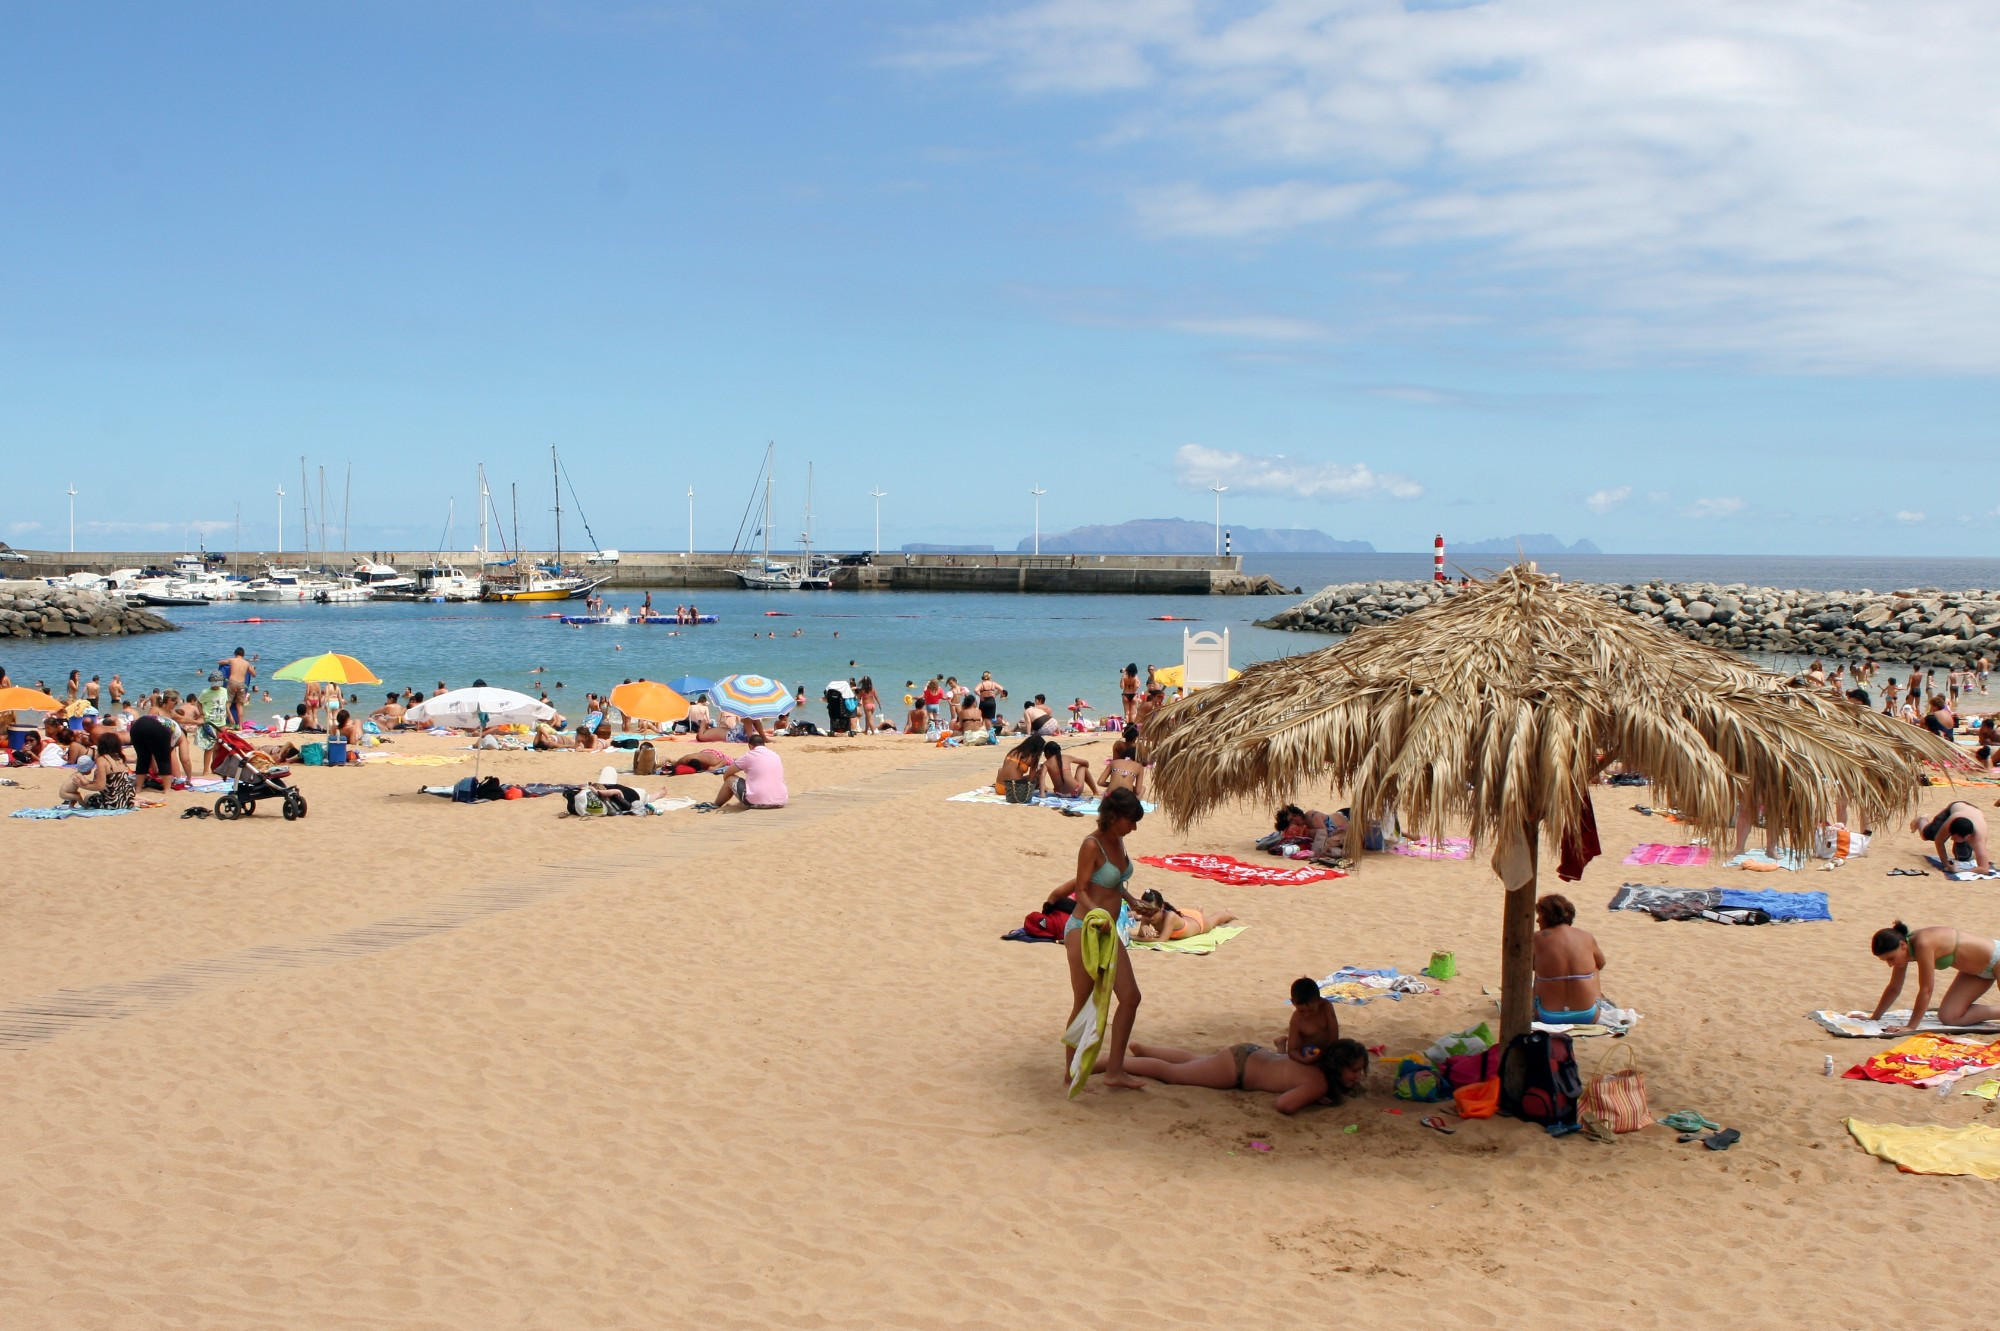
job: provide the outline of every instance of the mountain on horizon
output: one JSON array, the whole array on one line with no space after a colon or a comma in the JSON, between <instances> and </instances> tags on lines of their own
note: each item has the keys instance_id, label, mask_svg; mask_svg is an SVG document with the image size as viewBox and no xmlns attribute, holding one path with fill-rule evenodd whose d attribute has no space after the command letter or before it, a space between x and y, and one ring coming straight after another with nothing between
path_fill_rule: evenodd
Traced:
<instances>
[{"instance_id":1,"label":"mountain on horizon","mask_svg":"<svg viewBox=\"0 0 2000 1331\"><path fill-rule=\"evenodd\" d=\"M1114 525L1089 525L1058 533L1043 533L1039 546L1043 553L1174 554L1212 554L1216 537L1212 522L1167 518L1134 520ZM1225 525L1232 552L1260 554L1374 553L1374 546L1366 541L1342 541L1315 529L1234 527ZM1023 539L1017 546L1019 553L1034 549L1033 539Z\"/></svg>"},{"instance_id":2,"label":"mountain on horizon","mask_svg":"<svg viewBox=\"0 0 2000 1331\"><path fill-rule=\"evenodd\" d=\"M1556 555L1565 554L1594 555L1605 553L1587 538L1567 545L1551 533L1534 533L1492 538L1478 541L1453 543L1447 538L1447 557L1456 554L1513 554L1517 552L1527 555Z\"/></svg>"}]
</instances>

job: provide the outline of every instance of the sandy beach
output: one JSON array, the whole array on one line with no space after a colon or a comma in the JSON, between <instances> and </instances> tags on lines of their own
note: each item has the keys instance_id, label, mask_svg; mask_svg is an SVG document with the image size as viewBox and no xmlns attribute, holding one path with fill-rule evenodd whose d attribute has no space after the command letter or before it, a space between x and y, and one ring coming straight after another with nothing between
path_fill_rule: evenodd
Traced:
<instances>
[{"instance_id":1,"label":"sandy beach","mask_svg":"<svg viewBox=\"0 0 2000 1331\"><path fill-rule=\"evenodd\" d=\"M472 771L450 740L411 738L397 754L445 753L463 764L300 771L313 811L305 822L181 820L193 797L114 819L6 823L8 922L0 948L0 1040L7 1060L0 1319L8 1328L1003 1327L1410 1318L1452 1325L1597 1324L1879 1327L1887 1273L1935 1260L1977 1234L1992 1184L1903 1174L1854 1147L1840 1120L1979 1121L1986 1101L1823 1077L1826 1053L1845 1067L1878 1045L1831 1039L1803 1018L1808 1009L1871 1007L1885 978L1867 936L1893 919L2000 930L1988 885L1884 875L1922 862L1915 837L1888 828L1869 855L1832 873L1620 866L1633 843L1680 840L1679 829L1629 810L1647 790L1599 789L1605 854L1569 892L1609 957L1605 988L1645 1018L1625 1042L1648 1077L1654 1112L1693 1108L1744 1133L1734 1150L1714 1154L1656 1127L1605 1145L1499 1118L1435 1135L1388 1092L1393 1056L1495 1014L1501 894L1486 862L1369 856L1351 878L1303 887L1229 887L1141 866L1138 881L1185 903L1233 909L1250 928L1209 956L1138 954L1139 1039L1202 1048L1279 1034L1290 980L1350 964L1420 967L1435 949L1455 951L1460 974L1437 995L1340 1009L1345 1031L1391 1051L1360 1100L1281 1119L1267 1097L1170 1087L1063 1098L1056 1041L1068 1001L1060 949L999 941L1068 869L1088 822L1044 810L946 802L991 774L993 750L940 750L911 740L783 740L795 803L783 812L566 820L551 799L462 807L412 791ZM1836 922L1742 929L1603 910L1621 882L1829 891ZM1136 852L1248 851L1265 811L1245 806L1179 834L1158 815L1132 838ZM599 758L505 753L484 765L504 779L582 779ZM0 810L52 803L59 772L26 771ZM1586 1077L1627 1050L1579 1040ZM709 777L682 777L675 789L706 799Z\"/></svg>"}]
</instances>

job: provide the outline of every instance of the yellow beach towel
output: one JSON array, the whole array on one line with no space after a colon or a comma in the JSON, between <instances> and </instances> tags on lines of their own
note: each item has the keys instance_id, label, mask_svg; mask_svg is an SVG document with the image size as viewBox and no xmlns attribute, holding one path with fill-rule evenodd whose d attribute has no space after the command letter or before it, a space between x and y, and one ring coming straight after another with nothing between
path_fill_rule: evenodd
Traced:
<instances>
[{"instance_id":1,"label":"yellow beach towel","mask_svg":"<svg viewBox=\"0 0 2000 1331\"><path fill-rule=\"evenodd\" d=\"M1231 925L1216 928L1200 935L1174 940L1130 941L1127 948L1198 955L1211 954L1223 943L1243 932L1247 926Z\"/></svg>"},{"instance_id":2,"label":"yellow beach towel","mask_svg":"<svg viewBox=\"0 0 2000 1331\"><path fill-rule=\"evenodd\" d=\"M1939 1125L1919 1126L1869 1123L1850 1118L1844 1121L1850 1132L1864 1150L1894 1164L1906 1172L1941 1175L1970 1175L1989 1180L2000 1180L2000 1130L1977 1123L1956 1128Z\"/></svg>"},{"instance_id":3,"label":"yellow beach towel","mask_svg":"<svg viewBox=\"0 0 2000 1331\"><path fill-rule=\"evenodd\" d=\"M1081 926L1080 950L1082 966L1094 982L1091 996L1065 1032L1064 1042L1075 1051L1071 1063L1070 1098L1077 1096L1087 1084L1105 1037L1118 957L1118 943L1111 914L1101 908L1093 908L1084 916Z\"/></svg>"}]
</instances>

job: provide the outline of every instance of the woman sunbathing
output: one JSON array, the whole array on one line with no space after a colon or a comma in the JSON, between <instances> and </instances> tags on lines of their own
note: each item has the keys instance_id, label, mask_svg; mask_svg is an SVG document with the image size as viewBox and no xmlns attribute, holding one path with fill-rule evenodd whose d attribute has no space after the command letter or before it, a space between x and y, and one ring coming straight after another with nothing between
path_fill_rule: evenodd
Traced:
<instances>
[{"instance_id":1,"label":"woman sunbathing","mask_svg":"<svg viewBox=\"0 0 2000 1331\"><path fill-rule=\"evenodd\" d=\"M1054 742L1045 742L1042 763L1049 793L1069 797L1081 797L1087 788L1091 795L1098 794L1097 782L1086 762L1068 759L1063 755L1060 745Z\"/></svg>"},{"instance_id":2,"label":"woman sunbathing","mask_svg":"<svg viewBox=\"0 0 2000 1331\"><path fill-rule=\"evenodd\" d=\"M1177 1049L1133 1043L1125 1064L1126 1071L1162 1082L1224 1090L1248 1090L1278 1095L1277 1110L1289 1115L1325 1099L1337 1104L1360 1087L1366 1073L1368 1052L1357 1040L1337 1039L1326 1048L1316 1062L1303 1063L1254 1043L1240 1043L1205 1056Z\"/></svg>"},{"instance_id":3,"label":"woman sunbathing","mask_svg":"<svg viewBox=\"0 0 2000 1331\"><path fill-rule=\"evenodd\" d=\"M1121 738L1114 742L1112 756L1105 764L1101 781L1102 788L1106 793L1115 789L1130 789L1143 800L1144 792L1145 767L1135 758L1132 743Z\"/></svg>"},{"instance_id":4,"label":"woman sunbathing","mask_svg":"<svg viewBox=\"0 0 2000 1331\"><path fill-rule=\"evenodd\" d=\"M1909 1023L1884 1033L1907 1033L1918 1029L1930 1004L1938 971L1951 970L1958 972L1937 1007L1939 1023L1948 1026L1974 1025L2000 1019L2000 1005L1974 1003L1994 983L1996 968L2000 968L2000 944L1990 937L1943 926L1925 927L1912 931L1899 919L1891 927L1877 931L1872 940L1873 954L1892 968L1891 978L1870 1018L1879 1021L1900 996L1911 960L1917 962L1918 982Z\"/></svg>"},{"instance_id":5,"label":"woman sunbathing","mask_svg":"<svg viewBox=\"0 0 2000 1331\"><path fill-rule=\"evenodd\" d=\"M704 748L666 759L661 765L662 772L677 775L704 773L725 765L730 761L728 756L714 749Z\"/></svg>"},{"instance_id":6,"label":"woman sunbathing","mask_svg":"<svg viewBox=\"0 0 2000 1331\"><path fill-rule=\"evenodd\" d=\"M1540 927L1533 936L1535 1020L1548 1024L1574 1025L1595 1022L1600 1006L1610 1006L1602 993L1599 975L1607 962L1593 935L1574 926L1575 908L1564 896L1553 894L1540 897L1535 906Z\"/></svg>"},{"instance_id":7,"label":"woman sunbathing","mask_svg":"<svg viewBox=\"0 0 2000 1331\"><path fill-rule=\"evenodd\" d=\"M1036 790L1040 790L1043 783L1038 773L1046 746L1045 738L1032 735L1008 752L1001 761L993 786L995 794L1006 795L1008 782L1020 780L1031 780Z\"/></svg>"},{"instance_id":8,"label":"woman sunbathing","mask_svg":"<svg viewBox=\"0 0 2000 1331\"><path fill-rule=\"evenodd\" d=\"M1178 907L1166 901L1158 889L1150 889L1141 895L1141 905L1135 912L1136 924L1132 936L1135 941L1170 941L1199 936L1238 918L1229 911L1206 912L1196 908Z\"/></svg>"}]
</instances>

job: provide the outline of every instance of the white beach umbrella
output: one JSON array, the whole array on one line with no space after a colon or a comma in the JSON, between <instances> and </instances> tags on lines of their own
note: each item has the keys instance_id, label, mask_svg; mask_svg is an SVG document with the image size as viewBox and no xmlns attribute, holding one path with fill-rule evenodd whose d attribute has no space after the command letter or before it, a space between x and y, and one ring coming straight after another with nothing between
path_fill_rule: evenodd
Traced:
<instances>
[{"instance_id":1,"label":"white beach umbrella","mask_svg":"<svg viewBox=\"0 0 2000 1331\"><path fill-rule=\"evenodd\" d=\"M513 725L553 719L555 708L523 693L489 686L456 689L435 696L408 710L406 719L416 722L465 729L479 728L488 725Z\"/></svg>"}]
</instances>

